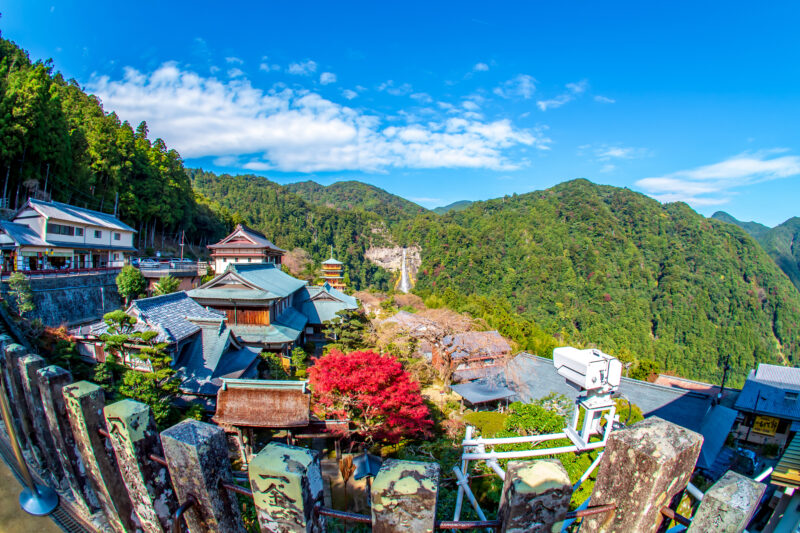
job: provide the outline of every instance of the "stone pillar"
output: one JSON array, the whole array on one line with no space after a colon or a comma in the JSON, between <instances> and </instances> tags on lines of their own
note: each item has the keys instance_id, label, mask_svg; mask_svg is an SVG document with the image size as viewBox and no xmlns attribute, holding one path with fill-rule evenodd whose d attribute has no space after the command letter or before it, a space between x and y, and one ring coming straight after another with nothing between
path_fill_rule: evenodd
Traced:
<instances>
[{"instance_id":1,"label":"stone pillar","mask_svg":"<svg viewBox=\"0 0 800 533\"><path fill-rule=\"evenodd\" d=\"M117 532L133 532L138 529L130 500L117 465L116 457L113 450L99 434L98 430L107 428L102 413L105 402L103 390L98 385L85 381L63 386L63 397L75 441L95 493L110 525Z\"/></svg>"},{"instance_id":2,"label":"stone pillar","mask_svg":"<svg viewBox=\"0 0 800 533\"><path fill-rule=\"evenodd\" d=\"M41 467L45 464L41 454L41 448L34 433L32 418L28 410L19 369L19 360L27 354L26 349L18 344L11 344L6 347L5 354L5 366L7 382L7 390L10 397L10 404L15 419L18 423L18 433L21 445L29 451L37 466Z\"/></svg>"},{"instance_id":3,"label":"stone pillar","mask_svg":"<svg viewBox=\"0 0 800 533\"><path fill-rule=\"evenodd\" d=\"M317 533L325 530L324 519L313 511L315 505L323 503L323 485L319 455L316 451L287 445L280 443L270 443L255 456L249 466L249 477L259 523L262 531L276 533Z\"/></svg>"},{"instance_id":4,"label":"stone pillar","mask_svg":"<svg viewBox=\"0 0 800 533\"><path fill-rule=\"evenodd\" d=\"M670 504L673 498L687 486L704 440L701 435L657 417L650 417L627 428L613 432L609 438L598 470L597 479L591 498L592 506L617 504L616 511L601 515L595 515L584 518L581 527L581 533L619 533L656 531L664 519L660 512L661 507Z\"/></svg>"},{"instance_id":5,"label":"stone pillar","mask_svg":"<svg viewBox=\"0 0 800 533\"><path fill-rule=\"evenodd\" d=\"M184 516L190 532L222 531L234 533L245 533L235 494L220 486L220 481L233 482L225 432L220 427L194 420L186 420L161 432L161 442L177 497L177 502L184 503L191 495L198 501Z\"/></svg>"},{"instance_id":6,"label":"stone pillar","mask_svg":"<svg viewBox=\"0 0 800 533\"><path fill-rule=\"evenodd\" d=\"M107 406L103 410L111 440L120 470L142 530L146 533L160 533L171 530L172 517L178 506L167 468L153 461L149 456L155 455L163 458L163 451L153 415L148 405L131 400L123 400Z\"/></svg>"},{"instance_id":7,"label":"stone pillar","mask_svg":"<svg viewBox=\"0 0 800 533\"><path fill-rule=\"evenodd\" d=\"M372 484L371 492L372 510L372 532L377 533L434 532L435 520L440 472L440 465L433 463L388 459L382 465Z\"/></svg>"},{"instance_id":8,"label":"stone pillar","mask_svg":"<svg viewBox=\"0 0 800 533\"><path fill-rule=\"evenodd\" d=\"M56 486L62 489L66 489L63 471L56 450L54 441L47 423L42 402L37 372L47 364L41 356L29 354L18 359L19 371L26 404L30 415L37 442L40 443L41 456L44 461L43 472L45 478L50 477Z\"/></svg>"},{"instance_id":9,"label":"stone pillar","mask_svg":"<svg viewBox=\"0 0 800 533\"><path fill-rule=\"evenodd\" d=\"M55 444L55 450L61 464L67 486L72 492L76 502L87 516L100 510L99 502L91 486L86 468L78 450L73 433L70 427L63 395L63 387L72 383L72 375L66 370L57 366L48 366L38 370L37 374L43 409L50 434Z\"/></svg>"},{"instance_id":10,"label":"stone pillar","mask_svg":"<svg viewBox=\"0 0 800 533\"><path fill-rule=\"evenodd\" d=\"M572 493L572 486L569 476L559 459L540 459L529 461L512 461L508 463L498 517L502 521L501 532L512 531L528 531L534 533L549 533L557 528L553 527L565 519Z\"/></svg>"},{"instance_id":11,"label":"stone pillar","mask_svg":"<svg viewBox=\"0 0 800 533\"><path fill-rule=\"evenodd\" d=\"M729 470L725 475L714 484L705 494L688 530L689 533L739 533L743 531L751 519L759 504L766 487L766 485Z\"/></svg>"}]
</instances>

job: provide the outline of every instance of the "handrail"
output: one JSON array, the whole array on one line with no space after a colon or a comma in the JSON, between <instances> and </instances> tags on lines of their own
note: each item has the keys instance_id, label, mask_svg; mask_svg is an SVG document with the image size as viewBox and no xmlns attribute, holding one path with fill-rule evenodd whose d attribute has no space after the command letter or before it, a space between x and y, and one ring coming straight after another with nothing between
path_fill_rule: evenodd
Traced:
<instances>
[{"instance_id":1,"label":"handrail","mask_svg":"<svg viewBox=\"0 0 800 533\"><path fill-rule=\"evenodd\" d=\"M181 517L191 508L198 502L192 495L188 495L186 500L175 512L173 516L172 533L181 533Z\"/></svg>"}]
</instances>

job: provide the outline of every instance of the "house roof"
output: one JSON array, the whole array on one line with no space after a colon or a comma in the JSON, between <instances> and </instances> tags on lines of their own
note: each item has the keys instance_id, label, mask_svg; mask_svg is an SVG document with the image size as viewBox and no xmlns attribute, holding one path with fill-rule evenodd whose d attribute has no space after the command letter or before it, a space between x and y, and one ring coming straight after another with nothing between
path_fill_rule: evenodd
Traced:
<instances>
[{"instance_id":1,"label":"house roof","mask_svg":"<svg viewBox=\"0 0 800 533\"><path fill-rule=\"evenodd\" d=\"M787 399L785 393L794 389L774 382L761 382L756 380L751 372L735 404L736 409L743 411L793 420L800 420L800 400Z\"/></svg>"},{"instance_id":2,"label":"house roof","mask_svg":"<svg viewBox=\"0 0 800 533\"><path fill-rule=\"evenodd\" d=\"M771 475L770 482L777 485L794 488L800 488L800 439L799 434L794 436L792 440L775 467Z\"/></svg>"},{"instance_id":3,"label":"house roof","mask_svg":"<svg viewBox=\"0 0 800 533\"><path fill-rule=\"evenodd\" d=\"M269 325L230 325L231 329L234 334L245 343L274 344L283 344L296 341L301 334L308 320L306 316L289 307L276 319Z\"/></svg>"},{"instance_id":4,"label":"house roof","mask_svg":"<svg viewBox=\"0 0 800 533\"><path fill-rule=\"evenodd\" d=\"M271 264L230 264L224 273L196 289L189 291L191 297L201 299L236 300L243 300L260 301L286 297L306 286L307 282L293 277L283 272L278 266ZM233 285L230 289L224 285L233 281Z\"/></svg>"},{"instance_id":5,"label":"house roof","mask_svg":"<svg viewBox=\"0 0 800 533\"><path fill-rule=\"evenodd\" d=\"M22 208L16 212L18 214L27 207L31 207L43 216L48 218L81 224L96 226L133 232L137 231L123 222L113 215L53 201L47 202L41 200L30 198Z\"/></svg>"},{"instance_id":6,"label":"house roof","mask_svg":"<svg viewBox=\"0 0 800 533\"><path fill-rule=\"evenodd\" d=\"M343 263L331 257L327 260L322 262L322 265L343 265Z\"/></svg>"},{"instance_id":7,"label":"house roof","mask_svg":"<svg viewBox=\"0 0 800 533\"><path fill-rule=\"evenodd\" d=\"M314 324L322 324L336 317L338 312L344 310L358 310L359 304L357 299L338 290L326 283L322 286L306 286L295 295L294 305L308 318L308 322Z\"/></svg>"},{"instance_id":8,"label":"house roof","mask_svg":"<svg viewBox=\"0 0 800 533\"><path fill-rule=\"evenodd\" d=\"M163 342L178 342L198 332L201 328L190 319L220 320L224 315L216 311L205 308L190 298L185 291L175 293L136 300L131 304L126 312L136 317L161 331L164 335Z\"/></svg>"},{"instance_id":9,"label":"house roof","mask_svg":"<svg viewBox=\"0 0 800 533\"><path fill-rule=\"evenodd\" d=\"M800 368L760 363L755 372L751 372L749 377L757 381L761 382L774 384L785 389L800 391Z\"/></svg>"},{"instance_id":10,"label":"house roof","mask_svg":"<svg viewBox=\"0 0 800 533\"><path fill-rule=\"evenodd\" d=\"M310 394L306 386L307 382L302 381L253 380L223 379L223 385L217 393L217 409L213 419L217 424L225 426L254 427L269 427L282 428L307 426L309 424Z\"/></svg>"},{"instance_id":11,"label":"house roof","mask_svg":"<svg viewBox=\"0 0 800 533\"><path fill-rule=\"evenodd\" d=\"M453 385L450 388L457 394L473 405L501 399L509 398L515 396L515 392L506 386L504 380L498 381L489 379L487 380L477 380L461 384Z\"/></svg>"},{"instance_id":12,"label":"house roof","mask_svg":"<svg viewBox=\"0 0 800 533\"><path fill-rule=\"evenodd\" d=\"M445 336L441 342L443 349L451 351L451 358L455 360L463 358L479 356L501 356L511 352L511 347L505 339L496 331L488 331L478 332L473 331Z\"/></svg>"},{"instance_id":13,"label":"house roof","mask_svg":"<svg viewBox=\"0 0 800 533\"><path fill-rule=\"evenodd\" d=\"M209 249L240 248L266 248L281 252L285 252L285 250L279 248L270 241L264 234L242 224L238 224L233 232L218 242L208 246ZM241 242L242 238L245 242Z\"/></svg>"},{"instance_id":14,"label":"house roof","mask_svg":"<svg viewBox=\"0 0 800 533\"><path fill-rule=\"evenodd\" d=\"M707 469L711 468L724 445L728 434L729 434L738 414L736 410L720 405L715 405L705 416L699 431L704 437L700 455L697 462L697 466L701 468Z\"/></svg>"},{"instance_id":15,"label":"house roof","mask_svg":"<svg viewBox=\"0 0 800 533\"><path fill-rule=\"evenodd\" d=\"M3 220L4 221L0 221L0 227L8 236L15 243L20 246L48 246L48 243L41 239L41 238L36 232L26 225Z\"/></svg>"}]
</instances>

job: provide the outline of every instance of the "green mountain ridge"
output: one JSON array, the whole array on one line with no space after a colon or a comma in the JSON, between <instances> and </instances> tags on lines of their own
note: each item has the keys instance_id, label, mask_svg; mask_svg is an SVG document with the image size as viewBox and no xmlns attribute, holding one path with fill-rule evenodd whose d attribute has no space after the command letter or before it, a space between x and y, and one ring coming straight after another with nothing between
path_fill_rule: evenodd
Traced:
<instances>
[{"instance_id":1,"label":"green mountain ridge","mask_svg":"<svg viewBox=\"0 0 800 533\"><path fill-rule=\"evenodd\" d=\"M437 214L442 215L452 211L453 212L457 212L465 209L470 206L473 202L469 200L460 200L447 205L434 208L433 212Z\"/></svg>"},{"instance_id":2,"label":"green mountain ridge","mask_svg":"<svg viewBox=\"0 0 800 533\"><path fill-rule=\"evenodd\" d=\"M779 225L772 228L753 222L743 222L722 211L713 214L712 218L737 226L755 238L777 265L788 277L800 291L800 218L796 217L791 218Z\"/></svg>"},{"instance_id":3,"label":"green mountain ridge","mask_svg":"<svg viewBox=\"0 0 800 533\"><path fill-rule=\"evenodd\" d=\"M304 181L285 185L286 189L296 194L310 204L321 205L340 210L360 210L376 214L391 224L429 211L428 210L408 200L372 185L356 181L339 181L325 187L313 181Z\"/></svg>"}]
</instances>

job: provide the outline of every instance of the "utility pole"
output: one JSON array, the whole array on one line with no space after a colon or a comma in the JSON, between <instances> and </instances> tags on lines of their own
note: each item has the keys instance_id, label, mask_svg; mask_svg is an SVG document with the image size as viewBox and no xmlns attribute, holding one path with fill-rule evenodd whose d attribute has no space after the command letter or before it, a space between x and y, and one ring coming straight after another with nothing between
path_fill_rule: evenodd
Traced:
<instances>
[{"instance_id":1,"label":"utility pole","mask_svg":"<svg viewBox=\"0 0 800 533\"><path fill-rule=\"evenodd\" d=\"M760 398L760 390L758 390L755 404L753 412L753 419L749 427L748 428L747 434L745 439L745 443L749 442L749 438L752 428L752 427L755 423L755 420L757 416L757 411L758 405Z\"/></svg>"},{"instance_id":2,"label":"utility pole","mask_svg":"<svg viewBox=\"0 0 800 533\"><path fill-rule=\"evenodd\" d=\"M181 237L180 245L181 249L181 255L180 257L182 261L184 257L184 246L185 230L182 230Z\"/></svg>"}]
</instances>

